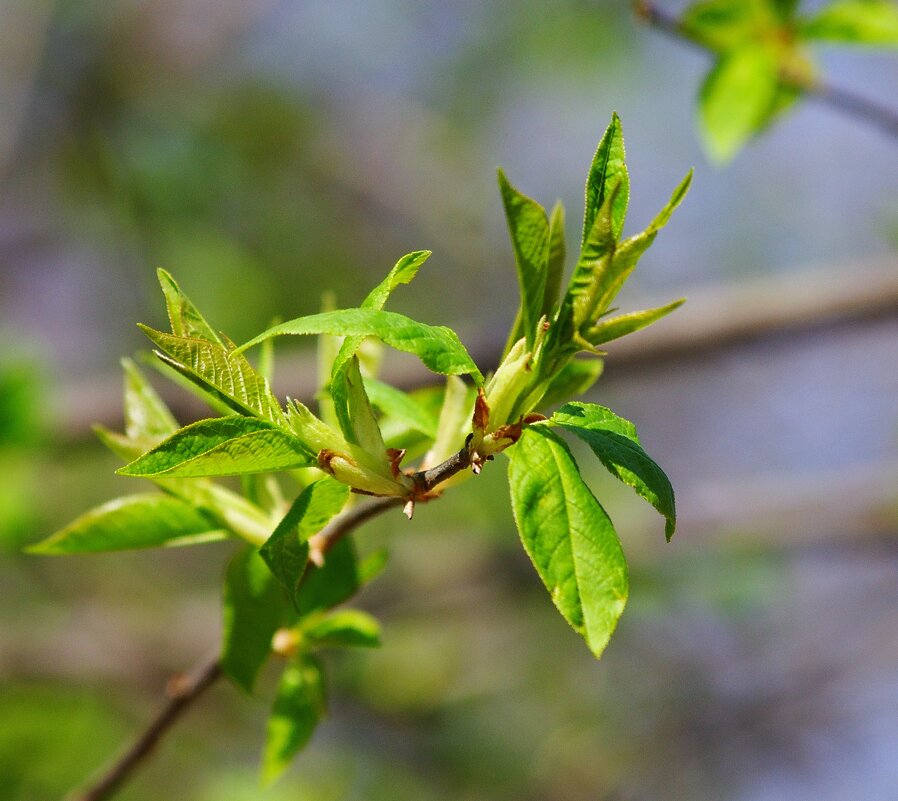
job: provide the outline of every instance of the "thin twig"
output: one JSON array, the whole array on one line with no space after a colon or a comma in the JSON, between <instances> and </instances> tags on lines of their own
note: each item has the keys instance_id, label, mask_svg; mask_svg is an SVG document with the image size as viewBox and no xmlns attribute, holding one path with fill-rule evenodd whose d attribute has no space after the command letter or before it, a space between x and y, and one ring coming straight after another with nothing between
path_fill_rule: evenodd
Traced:
<instances>
[{"instance_id":1,"label":"thin twig","mask_svg":"<svg viewBox=\"0 0 898 801\"><path fill-rule=\"evenodd\" d=\"M70 796L71 801L102 801L113 796L131 776L134 771L151 753L159 741L188 708L223 674L217 655L199 664L189 673L174 677L168 684L169 700L132 745L106 772L96 783L79 795Z\"/></svg>"},{"instance_id":2,"label":"thin twig","mask_svg":"<svg viewBox=\"0 0 898 801\"><path fill-rule=\"evenodd\" d=\"M126 752L87 790L69 797L69 801L107 801L130 779L134 772L150 755L161 738L196 700L224 674L218 655L201 663L188 673L174 677L169 683L169 700ZM402 498L386 497L372 500L351 508L336 517L311 539L310 544L318 556L325 554L341 539L363 523L402 503ZM461 450L436 467L414 474L417 485L424 491L428 491L470 465L472 461L466 445Z\"/></svg>"},{"instance_id":3,"label":"thin twig","mask_svg":"<svg viewBox=\"0 0 898 801\"><path fill-rule=\"evenodd\" d=\"M784 72L779 79L784 86L801 91L809 97L825 104L843 113L861 120L881 130L890 136L898 139L898 111L883 106L873 101L846 90L816 79L810 79ZM679 41L693 46L704 51L711 49L674 15L646 0L635 0L634 10L637 17L653 28Z\"/></svg>"}]
</instances>

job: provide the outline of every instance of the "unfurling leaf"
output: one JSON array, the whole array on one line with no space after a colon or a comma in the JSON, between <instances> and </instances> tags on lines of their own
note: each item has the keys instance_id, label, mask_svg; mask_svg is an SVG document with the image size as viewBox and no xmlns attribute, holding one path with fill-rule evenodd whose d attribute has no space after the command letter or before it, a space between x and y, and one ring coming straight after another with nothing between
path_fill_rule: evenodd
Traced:
<instances>
[{"instance_id":1,"label":"unfurling leaf","mask_svg":"<svg viewBox=\"0 0 898 801\"><path fill-rule=\"evenodd\" d=\"M208 340L218 344L222 344L221 340L196 307L182 291L172 276L166 270L159 268L156 273L165 297L172 332L175 336L196 338Z\"/></svg>"},{"instance_id":2,"label":"unfurling leaf","mask_svg":"<svg viewBox=\"0 0 898 801\"><path fill-rule=\"evenodd\" d=\"M125 432L128 439L134 440L138 439L157 440L168 436L179 428L177 422L156 391L131 359L125 358L120 361L124 372L124 398Z\"/></svg>"},{"instance_id":3,"label":"unfurling leaf","mask_svg":"<svg viewBox=\"0 0 898 801\"><path fill-rule=\"evenodd\" d=\"M649 326L678 308L684 303L686 299L680 299L665 306L647 310L631 312L601 321L586 333L586 339L595 346L611 341Z\"/></svg>"},{"instance_id":4,"label":"unfurling leaf","mask_svg":"<svg viewBox=\"0 0 898 801\"><path fill-rule=\"evenodd\" d=\"M597 148L587 179L585 194L585 208L583 234L584 245L590 234L597 214L611 192L612 187L618 187L611 211L611 225L615 239L619 238L623 229L629 198L629 178L626 165L624 143L620 118L615 112Z\"/></svg>"},{"instance_id":5,"label":"unfurling leaf","mask_svg":"<svg viewBox=\"0 0 898 801\"><path fill-rule=\"evenodd\" d=\"M666 518L666 536L669 541L675 531L676 517L674 492L665 473L643 450L633 424L615 414L609 409L593 404L577 402L566 404L552 416L551 421L576 435L589 445L612 475L629 486L650 503Z\"/></svg>"},{"instance_id":6,"label":"unfurling leaf","mask_svg":"<svg viewBox=\"0 0 898 801\"><path fill-rule=\"evenodd\" d=\"M510 458L509 479L514 517L524 546L558 610L573 628L582 635L595 657L601 655L624 608L628 591L628 572L621 546L608 516L581 479L576 464L565 443L543 425L525 429L518 443L507 451Z\"/></svg>"}]
</instances>

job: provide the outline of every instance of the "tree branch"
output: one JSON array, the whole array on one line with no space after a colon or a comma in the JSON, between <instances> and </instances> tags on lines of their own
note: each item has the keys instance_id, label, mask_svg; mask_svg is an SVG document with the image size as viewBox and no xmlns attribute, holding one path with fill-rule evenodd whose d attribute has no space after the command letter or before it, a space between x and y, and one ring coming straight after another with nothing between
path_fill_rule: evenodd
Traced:
<instances>
[{"instance_id":1,"label":"tree branch","mask_svg":"<svg viewBox=\"0 0 898 801\"><path fill-rule=\"evenodd\" d=\"M780 74L780 81L784 85L797 90L847 115L852 116L880 129L888 135L898 139L898 111L886 107L843 88L836 87L822 81L789 74ZM634 10L637 17L653 28L677 40L707 52L709 48L674 15L645 0L635 0Z\"/></svg>"},{"instance_id":2,"label":"tree branch","mask_svg":"<svg viewBox=\"0 0 898 801\"><path fill-rule=\"evenodd\" d=\"M104 801L112 797L131 777L134 772L150 755L159 741L189 707L224 674L217 653L214 657L199 664L188 673L173 677L168 686L169 700L124 754L88 789L69 797L69 801ZM385 497L371 500L349 509L334 518L319 532L310 539L310 551L315 553L317 558L326 553L341 539L365 522L403 503L403 498ZM423 490L428 491L470 465L471 460L466 443L458 452L436 467L416 473L412 476Z\"/></svg>"}]
</instances>

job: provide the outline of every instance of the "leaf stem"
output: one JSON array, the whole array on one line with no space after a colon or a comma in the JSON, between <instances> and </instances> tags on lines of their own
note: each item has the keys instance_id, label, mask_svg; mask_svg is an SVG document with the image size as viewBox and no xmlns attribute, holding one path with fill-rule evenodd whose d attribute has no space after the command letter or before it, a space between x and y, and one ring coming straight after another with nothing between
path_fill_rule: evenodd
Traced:
<instances>
[{"instance_id":1,"label":"leaf stem","mask_svg":"<svg viewBox=\"0 0 898 801\"><path fill-rule=\"evenodd\" d=\"M169 682L167 702L124 754L88 789L68 797L68 801L105 801L115 795L132 776L135 771L150 755L160 740L178 720L223 674L218 654L196 665L190 672L173 677ZM372 500L349 509L332 520L314 536L316 552L325 554L341 539L363 523L404 502L402 498L385 497ZM471 459L467 444L438 466L412 475L418 486L427 492L470 465Z\"/></svg>"},{"instance_id":2,"label":"leaf stem","mask_svg":"<svg viewBox=\"0 0 898 801\"><path fill-rule=\"evenodd\" d=\"M819 80L803 78L794 74L782 73L779 78L783 85L802 92L810 98L815 99L844 114L853 117L879 129L891 137L898 139L898 112L847 90ZM651 27L681 42L706 52L711 50L682 24L676 16L646 0L635 0L633 6L636 17Z\"/></svg>"}]
</instances>

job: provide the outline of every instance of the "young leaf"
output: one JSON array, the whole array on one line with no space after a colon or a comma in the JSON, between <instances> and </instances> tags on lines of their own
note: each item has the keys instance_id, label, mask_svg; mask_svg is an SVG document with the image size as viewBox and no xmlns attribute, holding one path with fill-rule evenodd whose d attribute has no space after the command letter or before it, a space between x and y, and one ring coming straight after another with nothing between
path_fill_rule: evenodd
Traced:
<instances>
[{"instance_id":1,"label":"young leaf","mask_svg":"<svg viewBox=\"0 0 898 801\"><path fill-rule=\"evenodd\" d=\"M595 656L601 655L624 608L628 591L628 572L621 546L608 516L581 479L577 466L566 445L544 425L525 428L519 442L507 451L510 458L509 479L514 517L524 546L554 603L565 619L584 639Z\"/></svg>"},{"instance_id":2,"label":"young leaf","mask_svg":"<svg viewBox=\"0 0 898 801\"><path fill-rule=\"evenodd\" d=\"M282 675L267 727L267 735L262 762L262 782L267 785L279 777L293 758L308 742L316 726L326 712L326 696L321 665L312 657L304 656L297 661L288 664Z\"/></svg>"},{"instance_id":3,"label":"young leaf","mask_svg":"<svg viewBox=\"0 0 898 801\"><path fill-rule=\"evenodd\" d=\"M346 647L350 646L365 647L376 647L380 645L380 624L374 617L360 610L347 609L338 611L323 618L304 629L304 638L318 646Z\"/></svg>"},{"instance_id":4,"label":"young leaf","mask_svg":"<svg viewBox=\"0 0 898 801\"><path fill-rule=\"evenodd\" d=\"M685 298L673 302L665 306L647 310L632 312L601 321L587 332L586 339L595 346L611 341L649 326L681 306L685 302Z\"/></svg>"},{"instance_id":5,"label":"young leaf","mask_svg":"<svg viewBox=\"0 0 898 801\"><path fill-rule=\"evenodd\" d=\"M802 21L799 27L799 35L806 39L860 45L898 47L898 5L892 0L836 0L823 8L813 16Z\"/></svg>"},{"instance_id":6,"label":"young leaf","mask_svg":"<svg viewBox=\"0 0 898 801\"><path fill-rule=\"evenodd\" d=\"M221 345L221 340L196 307L182 291L171 275L166 270L159 268L156 273L165 297L172 332L177 336L204 339Z\"/></svg>"},{"instance_id":7,"label":"young leaf","mask_svg":"<svg viewBox=\"0 0 898 801\"><path fill-rule=\"evenodd\" d=\"M457 377L451 376L446 379L446 387L437 427L437 437L422 462L421 469L426 469L438 465L460 449L464 441L465 431L469 429L474 402L473 392Z\"/></svg>"},{"instance_id":8,"label":"young leaf","mask_svg":"<svg viewBox=\"0 0 898 801\"><path fill-rule=\"evenodd\" d=\"M360 308L378 310L382 309L389 296L398 286L409 283L413 280L420 268L433 253L427 250L423 250L410 253L402 257L394 266L383 281L368 294L361 304ZM364 336L351 336L345 338L332 365L331 372L334 376L359 348L364 340Z\"/></svg>"},{"instance_id":9,"label":"young leaf","mask_svg":"<svg viewBox=\"0 0 898 801\"><path fill-rule=\"evenodd\" d=\"M358 357L353 354L334 375L331 384L331 393L338 422L347 441L358 445L370 454L385 454L386 448L361 375Z\"/></svg>"},{"instance_id":10,"label":"young leaf","mask_svg":"<svg viewBox=\"0 0 898 801\"><path fill-rule=\"evenodd\" d=\"M585 210L582 242L585 244L593 227L595 218L614 185L619 186L611 211L612 227L615 239L619 238L623 229L629 198L629 178L626 165L624 143L620 118L615 112L597 148L587 179L585 194Z\"/></svg>"},{"instance_id":11,"label":"young leaf","mask_svg":"<svg viewBox=\"0 0 898 801\"><path fill-rule=\"evenodd\" d=\"M732 159L748 140L761 131L775 111L779 81L777 59L772 51L755 43L749 43L722 56L707 76L700 91L699 102L699 118L708 153L715 162L724 163Z\"/></svg>"},{"instance_id":12,"label":"young leaf","mask_svg":"<svg viewBox=\"0 0 898 801\"><path fill-rule=\"evenodd\" d=\"M301 439L265 420L235 416L202 420L185 427L134 461L117 471L121 475L152 478L159 477L190 477L235 475L283 470L316 465L316 457Z\"/></svg>"},{"instance_id":13,"label":"young leaf","mask_svg":"<svg viewBox=\"0 0 898 801\"><path fill-rule=\"evenodd\" d=\"M281 335L330 334L346 336L375 336L395 349L417 355L428 368L435 372L447 375L470 374L481 385L484 378L457 336L451 329L441 326L429 326L399 314L372 309L349 309L322 313L289 321L273 327L236 349L241 352L272 337Z\"/></svg>"},{"instance_id":14,"label":"young leaf","mask_svg":"<svg viewBox=\"0 0 898 801\"><path fill-rule=\"evenodd\" d=\"M124 372L124 397L125 431L128 439L161 439L176 431L179 427L175 419L156 391L131 359L125 358L120 361Z\"/></svg>"},{"instance_id":15,"label":"young leaf","mask_svg":"<svg viewBox=\"0 0 898 801\"><path fill-rule=\"evenodd\" d=\"M619 417L605 407L578 402L565 405L552 416L551 421L576 435L589 445L605 466L613 475L633 489L656 508L666 519L666 536L669 541L675 531L676 517L674 492L667 477L662 470L643 450L633 424Z\"/></svg>"},{"instance_id":16,"label":"young leaf","mask_svg":"<svg viewBox=\"0 0 898 801\"><path fill-rule=\"evenodd\" d=\"M544 315L547 319L551 319L559 300L566 255L565 232L565 216L563 206L559 200L553 208L549 220L550 231L549 236L549 248L544 297L540 316Z\"/></svg>"},{"instance_id":17,"label":"young leaf","mask_svg":"<svg viewBox=\"0 0 898 801\"><path fill-rule=\"evenodd\" d=\"M271 652L271 643L273 635L286 619L289 609L282 590L255 548L245 547L232 558L226 570L223 601L223 639L221 659L222 670L240 687L251 694L257 674Z\"/></svg>"},{"instance_id":18,"label":"young leaf","mask_svg":"<svg viewBox=\"0 0 898 801\"><path fill-rule=\"evenodd\" d=\"M119 498L92 509L53 535L27 549L31 553L54 555L59 554L90 553L131 549L187 545L223 539L228 534L217 522L190 504L176 498L160 494L141 494Z\"/></svg>"},{"instance_id":19,"label":"young leaf","mask_svg":"<svg viewBox=\"0 0 898 801\"><path fill-rule=\"evenodd\" d=\"M528 348L532 347L544 302L547 274L547 264L549 255L550 227L546 212L540 204L520 192L509 183L501 168L498 172L498 179L516 263L521 301L521 324Z\"/></svg>"},{"instance_id":20,"label":"young leaf","mask_svg":"<svg viewBox=\"0 0 898 801\"><path fill-rule=\"evenodd\" d=\"M224 345L197 338L175 336L156 331L146 326L138 325L159 349L164 360L181 373L204 389L213 391L235 411L244 415L257 416L279 425L283 423L283 412L268 383L249 363L243 355Z\"/></svg>"},{"instance_id":21,"label":"young leaf","mask_svg":"<svg viewBox=\"0 0 898 801\"><path fill-rule=\"evenodd\" d=\"M720 52L727 51L756 37L761 26L765 24L770 25L772 18L769 0L704 0L690 5L683 13L680 22L681 27L692 38L713 51Z\"/></svg>"},{"instance_id":22,"label":"young leaf","mask_svg":"<svg viewBox=\"0 0 898 801\"><path fill-rule=\"evenodd\" d=\"M260 551L261 556L271 571L285 589L294 605L298 604L298 586L307 568L309 549L307 542L308 538L322 529L344 506L349 494L349 487L330 478L324 478L311 484L303 490Z\"/></svg>"}]
</instances>

